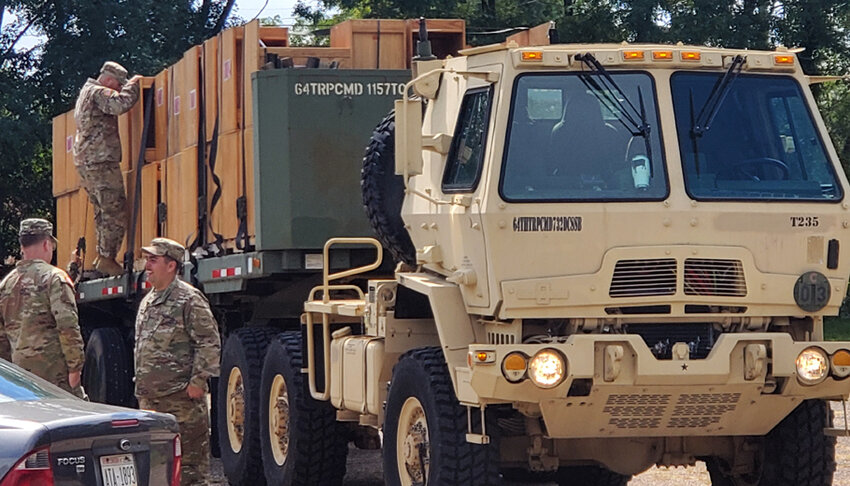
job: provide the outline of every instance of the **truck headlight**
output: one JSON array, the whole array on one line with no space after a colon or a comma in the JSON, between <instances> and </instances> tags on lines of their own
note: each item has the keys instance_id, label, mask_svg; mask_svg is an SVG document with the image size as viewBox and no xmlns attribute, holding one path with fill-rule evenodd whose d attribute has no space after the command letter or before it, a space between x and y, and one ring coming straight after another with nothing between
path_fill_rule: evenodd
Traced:
<instances>
[{"instance_id":1,"label":"truck headlight","mask_svg":"<svg viewBox=\"0 0 850 486\"><path fill-rule=\"evenodd\" d=\"M528 367L528 374L531 380L538 386L542 388L551 388L556 386L562 382L566 374L566 364L564 359L560 353L551 349L545 349L538 352L530 361Z\"/></svg>"},{"instance_id":2,"label":"truck headlight","mask_svg":"<svg viewBox=\"0 0 850 486\"><path fill-rule=\"evenodd\" d=\"M502 363L502 373L509 382L516 383L524 379L528 366L528 359L522 352L512 352L506 356Z\"/></svg>"},{"instance_id":3,"label":"truck headlight","mask_svg":"<svg viewBox=\"0 0 850 486\"><path fill-rule=\"evenodd\" d=\"M815 347L810 347L803 350L798 356L796 360L796 368L799 379L803 384L810 385L818 384L826 378L829 368L829 361L827 355L822 349Z\"/></svg>"}]
</instances>

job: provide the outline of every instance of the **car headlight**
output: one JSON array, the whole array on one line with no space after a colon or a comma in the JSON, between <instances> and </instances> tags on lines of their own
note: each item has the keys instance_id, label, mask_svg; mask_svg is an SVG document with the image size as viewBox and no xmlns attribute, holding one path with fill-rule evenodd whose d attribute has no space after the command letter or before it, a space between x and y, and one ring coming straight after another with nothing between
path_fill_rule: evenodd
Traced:
<instances>
[{"instance_id":1,"label":"car headlight","mask_svg":"<svg viewBox=\"0 0 850 486\"><path fill-rule=\"evenodd\" d=\"M556 386L562 382L566 374L566 364L561 354L555 350L549 349L544 349L537 353L530 361L528 367L528 375L533 382L538 386L542 388L551 388Z\"/></svg>"},{"instance_id":2,"label":"car headlight","mask_svg":"<svg viewBox=\"0 0 850 486\"><path fill-rule=\"evenodd\" d=\"M802 351L798 356L796 360L796 368L798 376L801 382L808 385L813 385L821 382L826 378L830 366L828 358L825 352L819 348L815 347L810 347Z\"/></svg>"}]
</instances>

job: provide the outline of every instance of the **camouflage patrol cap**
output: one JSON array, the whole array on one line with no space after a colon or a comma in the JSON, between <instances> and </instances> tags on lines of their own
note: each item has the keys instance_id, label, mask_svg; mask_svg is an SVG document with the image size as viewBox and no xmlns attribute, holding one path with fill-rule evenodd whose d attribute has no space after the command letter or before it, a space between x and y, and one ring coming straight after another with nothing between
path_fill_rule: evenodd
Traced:
<instances>
[{"instance_id":1,"label":"camouflage patrol cap","mask_svg":"<svg viewBox=\"0 0 850 486\"><path fill-rule=\"evenodd\" d=\"M182 262L184 257L185 249L183 245L173 240L166 238L156 238L151 241L151 246L141 247L142 252L158 256L167 256L178 262Z\"/></svg>"},{"instance_id":2,"label":"camouflage patrol cap","mask_svg":"<svg viewBox=\"0 0 850 486\"><path fill-rule=\"evenodd\" d=\"M49 236L55 243L57 240L53 235L53 224L46 220L39 218L28 218L20 222L19 236Z\"/></svg>"},{"instance_id":3,"label":"camouflage patrol cap","mask_svg":"<svg viewBox=\"0 0 850 486\"><path fill-rule=\"evenodd\" d=\"M124 67L117 63L112 61L108 61L103 64L100 73L102 75L107 75L115 79L123 85L127 81L128 71Z\"/></svg>"}]
</instances>

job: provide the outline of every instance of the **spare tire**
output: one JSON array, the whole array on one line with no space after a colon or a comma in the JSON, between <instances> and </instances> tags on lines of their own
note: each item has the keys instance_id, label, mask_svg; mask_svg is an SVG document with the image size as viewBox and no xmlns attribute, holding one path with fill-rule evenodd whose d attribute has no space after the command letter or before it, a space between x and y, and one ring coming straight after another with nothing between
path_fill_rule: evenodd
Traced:
<instances>
[{"instance_id":1,"label":"spare tire","mask_svg":"<svg viewBox=\"0 0 850 486\"><path fill-rule=\"evenodd\" d=\"M364 155L361 173L361 190L363 203L373 229L378 239L394 259L411 265L415 264L415 249L401 217L401 210L404 199L404 182L402 176L395 175L394 144L394 111L388 114L375 129Z\"/></svg>"}]
</instances>

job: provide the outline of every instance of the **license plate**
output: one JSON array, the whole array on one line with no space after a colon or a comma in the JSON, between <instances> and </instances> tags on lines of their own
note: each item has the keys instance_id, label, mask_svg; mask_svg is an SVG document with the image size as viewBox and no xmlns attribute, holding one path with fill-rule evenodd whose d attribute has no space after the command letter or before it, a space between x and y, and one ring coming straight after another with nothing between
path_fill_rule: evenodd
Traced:
<instances>
[{"instance_id":1,"label":"license plate","mask_svg":"<svg viewBox=\"0 0 850 486\"><path fill-rule=\"evenodd\" d=\"M119 455L100 456L100 463L104 486L137 486L138 484L134 459L132 454L119 454Z\"/></svg>"}]
</instances>

